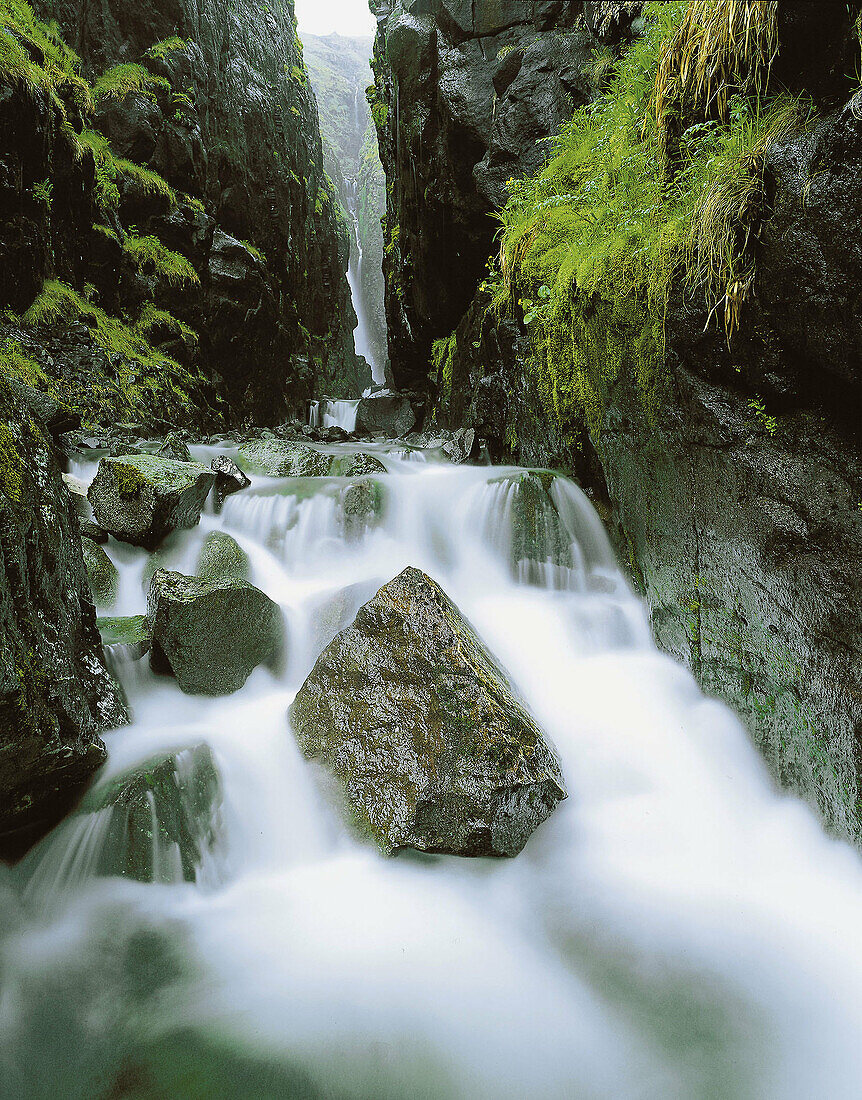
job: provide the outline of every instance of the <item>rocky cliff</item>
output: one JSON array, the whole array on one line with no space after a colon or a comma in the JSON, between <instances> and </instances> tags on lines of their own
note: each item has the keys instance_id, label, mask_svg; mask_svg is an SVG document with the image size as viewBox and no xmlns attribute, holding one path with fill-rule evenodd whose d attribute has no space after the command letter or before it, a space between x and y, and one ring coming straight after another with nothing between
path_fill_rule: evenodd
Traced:
<instances>
[{"instance_id":1,"label":"rocky cliff","mask_svg":"<svg viewBox=\"0 0 862 1100\"><path fill-rule=\"evenodd\" d=\"M12 214L1 236L0 303L24 322L11 336L90 420L187 421L196 417L275 420L313 393L316 373L352 366L347 268L348 238L325 173L315 103L302 59L290 0L266 7L162 0L142 7L120 1L94 7L74 0L44 0L35 13L21 0L4 10L4 31L15 45L0 105L4 201Z\"/></svg>"},{"instance_id":2,"label":"rocky cliff","mask_svg":"<svg viewBox=\"0 0 862 1100\"><path fill-rule=\"evenodd\" d=\"M381 143L390 192L386 298L397 379L429 392L439 423L477 427L498 457L573 470L593 494L650 609L656 639L743 716L778 780L816 805L839 834L859 838L862 634L857 577L862 548L859 332L862 111L851 74L858 70L857 5L784 2L773 5L587 3L458 4L451 0L377 3L379 31L375 50ZM706 88L687 90L680 74L693 46L686 20L692 20L728 91L723 108ZM735 38L731 8L755 26L760 60ZM574 113L574 121L552 145L535 145Z\"/></svg>"}]
</instances>

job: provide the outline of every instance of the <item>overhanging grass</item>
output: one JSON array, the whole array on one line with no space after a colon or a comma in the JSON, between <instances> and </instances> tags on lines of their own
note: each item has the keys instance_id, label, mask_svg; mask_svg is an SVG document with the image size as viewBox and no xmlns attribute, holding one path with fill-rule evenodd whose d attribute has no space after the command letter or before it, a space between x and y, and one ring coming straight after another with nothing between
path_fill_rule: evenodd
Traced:
<instances>
[{"instance_id":1,"label":"overhanging grass","mask_svg":"<svg viewBox=\"0 0 862 1100\"><path fill-rule=\"evenodd\" d=\"M664 321L671 287L683 278L690 292L705 298L711 315L720 312L729 339L754 280L751 240L762 215L764 158L770 143L804 121L810 104L781 95L767 100L752 69L771 63L769 28L740 33L743 58L734 72L744 87L711 116L715 72L729 72L726 41L720 40L712 67L702 59L711 38L696 35L697 47L682 48L686 30L692 36L692 12L702 6L698 0L691 7L684 2L648 3L644 11L646 31L619 62L603 98L577 113L552 143L547 167L533 178L510 183L510 199L503 212L499 259L491 287L496 309L521 309L532 336L541 392L549 413L577 433L581 424L599 432L609 386L625 371L637 378L647 408L655 407L664 364ZM672 170L668 171L664 94L672 79L670 58L683 67L676 78L677 103L690 101L688 124L678 134ZM757 4L718 0L709 6L731 14L753 10Z\"/></svg>"},{"instance_id":2,"label":"overhanging grass","mask_svg":"<svg viewBox=\"0 0 862 1100\"><path fill-rule=\"evenodd\" d=\"M141 272L147 271L163 279L172 286L190 285L199 285L200 280L194 268L186 257L168 248L157 238L153 236L139 237L128 234L123 243L123 251Z\"/></svg>"},{"instance_id":3,"label":"overhanging grass","mask_svg":"<svg viewBox=\"0 0 862 1100\"><path fill-rule=\"evenodd\" d=\"M142 93L154 98L152 89L157 87L170 88L170 82L166 78L151 73L141 65L133 63L124 63L113 66L97 78L92 88L92 94L95 101L99 103L113 99L121 100L131 93Z\"/></svg>"}]
</instances>

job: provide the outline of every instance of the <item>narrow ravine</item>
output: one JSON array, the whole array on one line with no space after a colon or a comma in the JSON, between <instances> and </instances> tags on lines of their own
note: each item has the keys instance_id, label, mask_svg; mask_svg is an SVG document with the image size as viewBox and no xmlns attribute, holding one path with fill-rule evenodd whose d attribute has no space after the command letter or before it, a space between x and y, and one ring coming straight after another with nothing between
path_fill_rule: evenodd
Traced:
<instances>
[{"instance_id":1,"label":"narrow ravine","mask_svg":"<svg viewBox=\"0 0 862 1100\"><path fill-rule=\"evenodd\" d=\"M206 535L218 529L234 536L251 561L251 580L280 606L287 629L287 659L279 672L258 668L238 694L219 700L186 695L129 651L112 653L134 715L134 725L105 737L110 754L95 791L137 765L174 752L191 778L199 745L210 749L218 780L192 814L206 839L192 884L184 880L180 851L153 852L156 884L96 875L111 809L71 817L16 869L23 902L6 901L0 999L0 1095L12 1097L420 1097L500 1100L504 1097L850 1098L861 1067L862 873L851 849L826 838L807 807L776 792L742 728L726 708L703 697L688 673L653 648L643 609L619 572L600 521L582 491L563 477L540 475L548 494L531 553L517 532L524 488L539 476L516 468L458 467L399 443L363 446L384 461L381 514L348 529L341 504L345 478L257 478L192 530L172 534L159 550L160 565L191 573ZM569 795L516 859L493 861L404 854L389 860L351 834L318 767L304 760L288 727L287 709L324 647L378 588L410 564L436 579L504 665L558 754ZM111 540L106 549L121 573L118 615L142 615L148 553ZM201 462L235 450L217 446L191 448ZM87 482L97 469L90 461L73 470Z\"/></svg>"}]
</instances>

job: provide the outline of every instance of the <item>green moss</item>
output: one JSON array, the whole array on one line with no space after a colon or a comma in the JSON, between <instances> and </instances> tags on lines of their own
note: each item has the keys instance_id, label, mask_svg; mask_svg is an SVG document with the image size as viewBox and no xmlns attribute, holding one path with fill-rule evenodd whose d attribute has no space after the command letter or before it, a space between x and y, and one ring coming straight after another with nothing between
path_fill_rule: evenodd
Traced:
<instances>
[{"instance_id":1,"label":"green moss","mask_svg":"<svg viewBox=\"0 0 862 1100\"><path fill-rule=\"evenodd\" d=\"M132 63L117 64L109 69L96 80L92 88L93 98L97 103L112 99L122 100L128 95L134 93L143 93L154 99L152 89L159 87L170 87L170 83L166 78L151 73L141 65Z\"/></svg>"},{"instance_id":2,"label":"green moss","mask_svg":"<svg viewBox=\"0 0 862 1100\"><path fill-rule=\"evenodd\" d=\"M151 46L146 52L146 56L156 59L164 59L169 53L177 51L184 51L188 49L189 43L177 36L173 36L165 39Z\"/></svg>"},{"instance_id":3,"label":"green moss","mask_svg":"<svg viewBox=\"0 0 862 1100\"><path fill-rule=\"evenodd\" d=\"M25 355L19 343L11 338L7 338L0 346L0 371L7 376L35 388L46 390L50 388L48 378L39 363Z\"/></svg>"},{"instance_id":4,"label":"green moss","mask_svg":"<svg viewBox=\"0 0 862 1100\"><path fill-rule=\"evenodd\" d=\"M10 500L17 504L21 502L23 487L22 460L19 448L19 441L13 431L8 425L0 423L0 491Z\"/></svg>"},{"instance_id":5,"label":"green moss","mask_svg":"<svg viewBox=\"0 0 862 1100\"><path fill-rule=\"evenodd\" d=\"M266 264L266 256L262 251L250 242L242 239L241 243L254 258L264 265Z\"/></svg>"}]
</instances>

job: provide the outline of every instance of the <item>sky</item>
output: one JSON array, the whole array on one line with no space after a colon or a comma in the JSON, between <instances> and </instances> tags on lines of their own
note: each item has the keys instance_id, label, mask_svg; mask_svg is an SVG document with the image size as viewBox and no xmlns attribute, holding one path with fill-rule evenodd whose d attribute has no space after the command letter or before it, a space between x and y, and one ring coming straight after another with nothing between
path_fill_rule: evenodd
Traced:
<instances>
[{"instance_id":1,"label":"sky","mask_svg":"<svg viewBox=\"0 0 862 1100\"><path fill-rule=\"evenodd\" d=\"M367 0L295 0L295 8L299 31L318 35L324 35L334 32L347 36L372 36L376 28L376 22L369 10Z\"/></svg>"}]
</instances>

